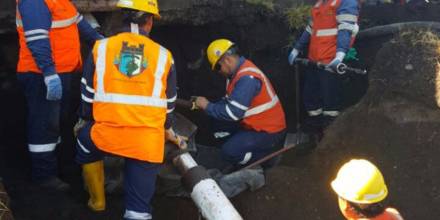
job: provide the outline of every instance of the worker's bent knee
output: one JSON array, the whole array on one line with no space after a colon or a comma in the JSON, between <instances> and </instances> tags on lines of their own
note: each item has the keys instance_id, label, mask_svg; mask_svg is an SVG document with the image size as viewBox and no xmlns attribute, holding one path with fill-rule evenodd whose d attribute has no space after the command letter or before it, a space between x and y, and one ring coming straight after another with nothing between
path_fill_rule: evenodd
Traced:
<instances>
[{"instance_id":1,"label":"worker's bent knee","mask_svg":"<svg viewBox=\"0 0 440 220\"><path fill-rule=\"evenodd\" d=\"M93 162L104 159L103 158L103 154L96 146L93 142L90 135L90 131L93 124L94 123L88 123L78 132L78 136L76 140L76 159L75 157L76 162L80 164L84 164Z\"/></svg>"}]
</instances>

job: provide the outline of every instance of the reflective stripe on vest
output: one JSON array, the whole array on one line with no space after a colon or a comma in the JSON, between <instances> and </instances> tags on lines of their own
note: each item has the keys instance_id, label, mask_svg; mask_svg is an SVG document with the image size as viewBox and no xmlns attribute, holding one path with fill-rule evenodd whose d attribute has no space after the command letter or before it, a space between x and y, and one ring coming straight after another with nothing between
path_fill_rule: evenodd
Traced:
<instances>
[{"instance_id":1,"label":"reflective stripe on vest","mask_svg":"<svg viewBox=\"0 0 440 220\"><path fill-rule=\"evenodd\" d=\"M332 28L330 29L321 29L316 31L316 36L320 37L327 36L333 36L337 35L338 31L338 29L336 28Z\"/></svg>"},{"instance_id":2,"label":"reflective stripe on vest","mask_svg":"<svg viewBox=\"0 0 440 220\"><path fill-rule=\"evenodd\" d=\"M167 99L160 98L160 92L163 86L161 79L164 73L167 62L167 53L166 48L160 47L159 56L157 67L155 73L155 80L153 92L152 96L129 95L116 93L106 93L104 87L104 77L106 70L106 55L108 39L104 39L99 43L97 51L96 67L97 81L96 92L94 97L94 101L97 102L111 103L133 105L150 106L154 107L167 108Z\"/></svg>"},{"instance_id":3,"label":"reflective stripe on vest","mask_svg":"<svg viewBox=\"0 0 440 220\"><path fill-rule=\"evenodd\" d=\"M75 7L70 0L44 0L51 17L51 21L49 30L41 29L41 27L34 29L28 29L31 27L27 27L25 32L23 25L23 20L17 7L16 12L16 23L20 48L19 53L19 57L17 67L17 72L20 73L30 72L41 73L42 71L36 62L34 56L28 47L28 43L43 39L47 39L50 43L51 47L51 54L56 72L59 73L69 73L74 72L80 69L82 63L80 49L80 42L78 28L76 24L81 21L82 17L77 11ZM19 0L16 1L18 7ZM27 13L36 13L31 11Z\"/></svg>"},{"instance_id":4,"label":"reflective stripe on vest","mask_svg":"<svg viewBox=\"0 0 440 220\"><path fill-rule=\"evenodd\" d=\"M54 21L52 21L51 28L62 28L69 27L69 26L79 22L81 19L82 21L82 16L81 16L78 14L76 14L76 15L70 18L62 20ZM17 18L16 21L16 26L21 28L22 26L23 28L23 24L21 19Z\"/></svg>"},{"instance_id":5,"label":"reflective stripe on vest","mask_svg":"<svg viewBox=\"0 0 440 220\"><path fill-rule=\"evenodd\" d=\"M272 100L268 102L255 107L250 109L245 112L244 118L264 112L274 107L279 101L278 97L273 92L271 88L268 80L264 74L257 68L252 67L248 67L241 70L236 74L239 74L245 72L252 72L258 74L264 81L263 83L266 87L266 89L268 93Z\"/></svg>"}]
</instances>

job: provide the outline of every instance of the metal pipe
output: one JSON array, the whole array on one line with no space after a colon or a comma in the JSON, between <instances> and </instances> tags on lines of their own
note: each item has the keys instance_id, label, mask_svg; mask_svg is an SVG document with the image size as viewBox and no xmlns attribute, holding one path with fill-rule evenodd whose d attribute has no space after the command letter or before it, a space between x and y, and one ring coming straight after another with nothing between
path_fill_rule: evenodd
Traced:
<instances>
[{"instance_id":1,"label":"metal pipe","mask_svg":"<svg viewBox=\"0 0 440 220\"><path fill-rule=\"evenodd\" d=\"M182 180L185 186L191 193L191 197L199 209L204 218L210 220L242 220L242 218L238 212L217 184L208 174L205 168L198 165L189 153L182 153L174 158L173 161L174 165L178 168L182 175Z\"/></svg>"},{"instance_id":2,"label":"metal pipe","mask_svg":"<svg viewBox=\"0 0 440 220\"><path fill-rule=\"evenodd\" d=\"M334 71L335 72L342 75L343 74L345 74L348 70L348 72L352 72L358 74L363 75L367 74L367 71L365 69L361 69L355 68L350 67L343 63L339 63ZM308 59L300 58L296 58L295 61L296 62L307 66L312 65L310 66L315 66L320 69L323 69L328 70L329 68L326 64L319 62L312 61Z\"/></svg>"}]
</instances>

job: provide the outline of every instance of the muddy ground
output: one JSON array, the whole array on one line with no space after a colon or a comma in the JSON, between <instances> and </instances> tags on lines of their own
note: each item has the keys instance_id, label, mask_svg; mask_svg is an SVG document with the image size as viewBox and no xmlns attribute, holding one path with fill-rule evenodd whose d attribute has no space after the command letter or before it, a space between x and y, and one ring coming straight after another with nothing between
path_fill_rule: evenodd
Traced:
<instances>
[{"instance_id":1,"label":"muddy ground","mask_svg":"<svg viewBox=\"0 0 440 220\"><path fill-rule=\"evenodd\" d=\"M438 137L434 133L425 131L435 131L439 129L438 124L431 122L412 122L402 125L380 115L370 122L364 111L351 109L345 114L352 115L345 119L341 117L332 127L335 133L329 133L321 146L312 154L301 157L296 156L294 151L287 153L284 157L280 166L268 172L268 185L256 192L246 192L232 200L234 204L245 219L341 219L336 202L336 197L332 194L328 185L338 166L353 156L363 156L373 160L383 169L386 179L390 186L390 203L400 209L406 219L433 219L440 214L437 209L439 205L438 188L439 184L438 169L439 165L434 156L439 154L435 144ZM60 176L73 186L72 192L66 194L43 191L30 183L30 167L25 138L25 115L24 98L14 80L13 62L16 56L15 34L1 35L2 42L11 42L1 47L0 86L0 99L2 103L0 110L0 173L11 199L11 203L15 218L24 220L33 219L120 219L123 211L122 195L108 195L108 211L98 214L90 212L85 205L87 196L82 187L79 168L73 161L74 150L71 139L59 146L58 151L60 158ZM224 86L219 77L209 72L206 61L201 61L201 68L193 68L201 56L199 51L213 39L220 37L228 37L239 43L244 54L254 60L270 77L286 110L290 129L294 128L294 93L292 69L286 64L288 36L290 32L281 18L259 16L255 22L238 24L230 20L201 26L181 25L173 25L162 26L156 29L153 37L173 51L178 67L179 76L180 98L187 98L191 95L204 95L214 100L222 96ZM397 9L388 6L376 8L364 8L363 25L368 26L406 20L419 20L430 19L440 21L438 9L426 8L415 12L405 8ZM162 197L156 197L153 202L155 219L177 219L186 220L199 219L198 212L191 200ZM370 67L375 61L376 53L391 36L357 42L361 60L365 66ZM350 106L358 102L365 92L368 83L366 78L358 77L346 78L345 106ZM208 135L207 118L198 113L183 112L199 126L198 142L209 145L213 141ZM419 111L418 120L436 112L432 106ZM69 125L75 120L73 118L65 124L65 137L70 133ZM361 121L356 121L354 115L362 115ZM396 55L392 51L384 57ZM406 101L410 106L415 102ZM271 39L271 43L261 43Z\"/></svg>"}]
</instances>

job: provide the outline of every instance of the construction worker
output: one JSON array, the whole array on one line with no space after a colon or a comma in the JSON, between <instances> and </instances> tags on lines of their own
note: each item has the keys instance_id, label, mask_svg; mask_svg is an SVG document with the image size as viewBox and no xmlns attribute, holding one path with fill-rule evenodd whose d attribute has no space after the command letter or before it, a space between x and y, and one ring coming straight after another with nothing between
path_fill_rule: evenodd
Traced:
<instances>
[{"instance_id":1,"label":"construction worker","mask_svg":"<svg viewBox=\"0 0 440 220\"><path fill-rule=\"evenodd\" d=\"M90 198L87 205L94 211L104 211L105 207L103 155L109 154L125 158L124 177L125 207L124 219L134 219L139 220L152 219L150 201L154 193L156 176L164 159L164 146L165 138L174 142L182 148L186 145L182 138L173 132L170 119L176 97L176 74L172 55L168 50L149 38L149 34L153 26L153 18L160 18L157 0L119 0L116 7L122 8L124 17L123 22L124 27L119 34L96 42L92 54L85 64L81 87L82 99L80 110L80 118L86 121L85 125L78 130L76 161L82 165L83 176Z\"/></svg>"},{"instance_id":2,"label":"construction worker","mask_svg":"<svg viewBox=\"0 0 440 220\"><path fill-rule=\"evenodd\" d=\"M286 126L284 112L281 104L269 80L261 70L253 63L238 54L237 48L234 43L226 39L220 39L212 42L207 49L207 56L213 70L217 71L228 80L226 95L223 100L215 103L211 103L204 97L197 97L194 104L200 109L202 109L210 116L218 120L234 122L240 122L240 128L233 132L232 136L222 145L222 158L233 165L242 166L255 161L265 156L273 151L275 145L284 138Z\"/></svg>"},{"instance_id":3,"label":"construction worker","mask_svg":"<svg viewBox=\"0 0 440 220\"><path fill-rule=\"evenodd\" d=\"M341 79L335 72L335 68L342 62L347 52L350 48L359 29L357 24L360 6L357 0L319 0L314 6L311 11L311 19L307 27L295 44L288 57L288 61L292 66L300 52L308 46L308 59L312 61L319 62L326 64L328 68L325 70L310 68L304 76L304 84L303 95L304 105L309 117L305 121L305 132L310 133L320 134L322 129L337 117L341 108L341 99L340 95Z\"/></svg>"},{"instance_id":4,"label":"construction worker","mask_svg":"<svg viewBox=\"0 0 440 220\"><path fill-rule=\"evenodd\" d=\"M79 73L81 66L80 41L79 34L91 44L101 37L86 21L78 12L70 0L17 0L16 22L19 39L19 59L17 67L17 78L23 88L27 103L27 138L32 164L32 179L41 186L57 190L67 190L70 186L57 178L57 159L55 153L56 145L60 143L60 119L64 120L75 113L68 115L70 107L70 101L75 94L71 89L74 79L79 83Z\"/></svg>"},{"instance_id":5,"label":"construction worker","mask_svg":"<svg viewBox=\"0 0 440 220\"><path fill-rule=\"evenodd\" d=\"M368 160L360 159L354 159L342 165L335 179L331 182L331 186L339 197L339 206L342 213L346 219L351 220L404 220L395 208L385 208L382 202L389 193L382 174L378 168Z\"/></svg>"}]
</instances>

